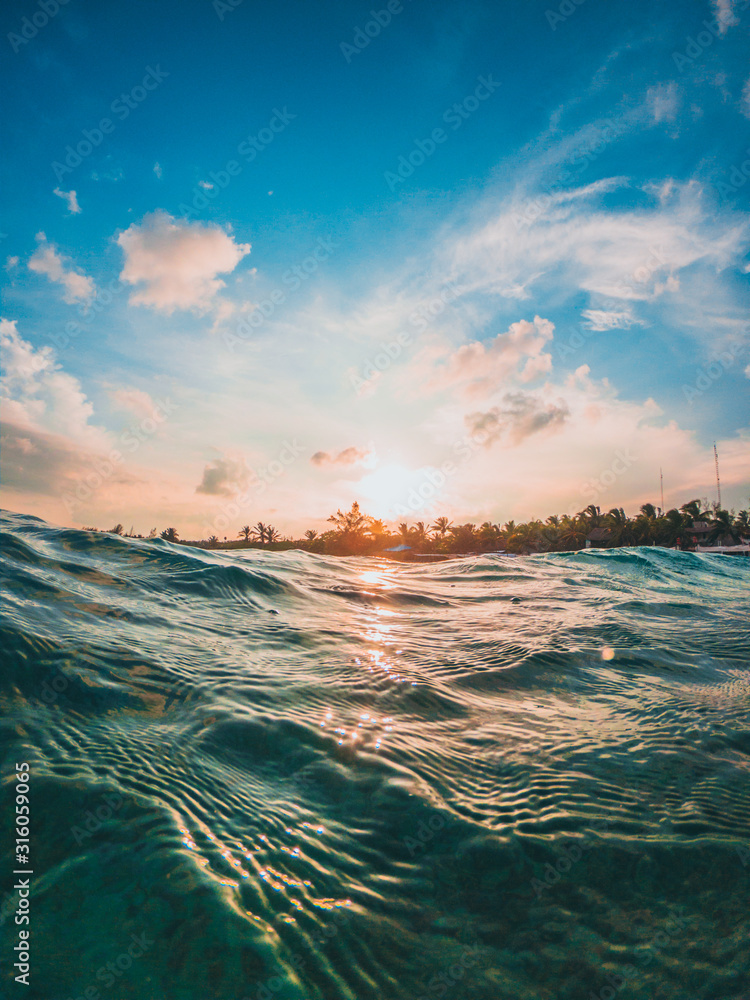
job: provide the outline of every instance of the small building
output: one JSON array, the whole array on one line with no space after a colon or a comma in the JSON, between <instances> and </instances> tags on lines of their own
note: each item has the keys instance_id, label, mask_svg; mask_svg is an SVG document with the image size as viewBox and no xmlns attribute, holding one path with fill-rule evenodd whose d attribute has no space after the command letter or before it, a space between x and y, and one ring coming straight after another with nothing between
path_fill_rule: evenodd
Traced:
<instances>
[{"instance_id":1,"label":"small building","mask_svg":"<svg viewBox=\"0 0 750 1000\"><path fill-rule=\"evenodd\" d=\"M607 546L611 540L612 534L609 528L598 527L593 529L587 536L585 544L585 548L602 548Z\"/></svg>"},{"instance_id":2,"label":"small building","mask_svg":"<svg viewBox=\"0 0 750 1000\"><path fill-rule=\"evenodd\" d=\"M711 529L709 523L704 521L695 521L692 526L686 530L687 535L692 539L693 544L697 544L705 541L706 537L709 533Z\"/></svg>"}]
</instances>

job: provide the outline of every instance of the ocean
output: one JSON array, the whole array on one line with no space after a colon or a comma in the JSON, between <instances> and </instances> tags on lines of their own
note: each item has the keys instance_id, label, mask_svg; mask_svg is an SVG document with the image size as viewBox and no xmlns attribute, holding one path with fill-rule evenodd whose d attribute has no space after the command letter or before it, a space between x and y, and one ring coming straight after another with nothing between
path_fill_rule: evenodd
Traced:
<instances>
[{"instance_id":1,"label":"ocean","mask_svg":"<svg viewBox=\"0 0 750 1000\"><path fill-rule=\"evenodd\" d=\"M741 1000L750 986L750 560L646 548L558 553L513 558L487 554L426 565L250 549L223 553L54 527L35 517L3 515L2 721L1 995L50 1000L570 1000ZM14 797L28 785L28 852L19 853ZM19 932L27 927L29 986L14 981ZM30 894L15 888L29 870Z\"/></svg>"}]
</instances>

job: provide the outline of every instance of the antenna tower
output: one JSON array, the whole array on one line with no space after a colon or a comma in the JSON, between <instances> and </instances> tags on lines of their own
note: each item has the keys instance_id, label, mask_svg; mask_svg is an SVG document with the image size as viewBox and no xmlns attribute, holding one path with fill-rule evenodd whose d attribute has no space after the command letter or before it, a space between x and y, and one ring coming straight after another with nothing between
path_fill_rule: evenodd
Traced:
<instances>
[{"instance_id":1,"label":"antenna tower","mask_svg":"<svg viewBox=\"0 0 750 1000\"><path fill-rule=\"evenodd\" d=\"M661 508L663 514L664 512L664 502L663 479L663 472L660 466L660 477L661 499Z\"/></svg>"},{"instance_id":2,"label":"antenna tower","mask_svg":"<svg viewBox=\"0 0 750 1000\"><path fill-rule=\"evenodd\" d=\"M716 476L717 490L718 502L720 508L721 506L721 495L720 482L719 467L718 454L716 444L714 441L714 446L715 468Z\"/></svg>"}]
</instances>

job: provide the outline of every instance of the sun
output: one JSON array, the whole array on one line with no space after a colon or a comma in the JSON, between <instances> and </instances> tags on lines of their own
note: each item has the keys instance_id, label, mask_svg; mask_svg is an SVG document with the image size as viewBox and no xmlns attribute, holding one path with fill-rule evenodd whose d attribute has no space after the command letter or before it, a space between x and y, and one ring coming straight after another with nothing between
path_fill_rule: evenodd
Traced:
<instances>
[{"instance_id":1,"label":"sun","mask_svg":"<svg viewBox=\"0 0 750 1000\"><path fill-rule=\"evenodd\" d=\"M406 505L409 492L414 486L415 473L404 466L392 463L381 467L363 477L358 484L358 489L361 495L363 508L369 514L377 518L386 519L395 516L394 507Z\"/></svg>"}]
</instances>

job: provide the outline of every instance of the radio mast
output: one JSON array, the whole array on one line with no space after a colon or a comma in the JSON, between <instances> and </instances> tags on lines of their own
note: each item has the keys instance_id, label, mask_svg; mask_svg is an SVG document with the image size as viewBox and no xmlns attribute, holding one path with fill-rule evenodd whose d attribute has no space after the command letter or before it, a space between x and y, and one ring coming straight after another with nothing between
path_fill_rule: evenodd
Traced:
<instances>
[{"instance_id":1,"label":"radio mast","mask_svg":"<svg viewBox=\"0 0 750 1000\"><path fill-rule=\"evenodd\" d=\"M660 466L660 477L661 499L661 507L662 515L664 512L664 503L663 480L663 472Z\"/></svg>"},{"instance_id":2,"label":"radio mast","mask_svg":"<svg viewBox=\"0 0 750 1000\"><path fill-rule=\"evenodd\" d=\"M719 465L717 447L715 441L713 448L714 450L715 466L718 502L720 508L721 506L721 495L720 484Z\"/></svg>"}]
</instances>

